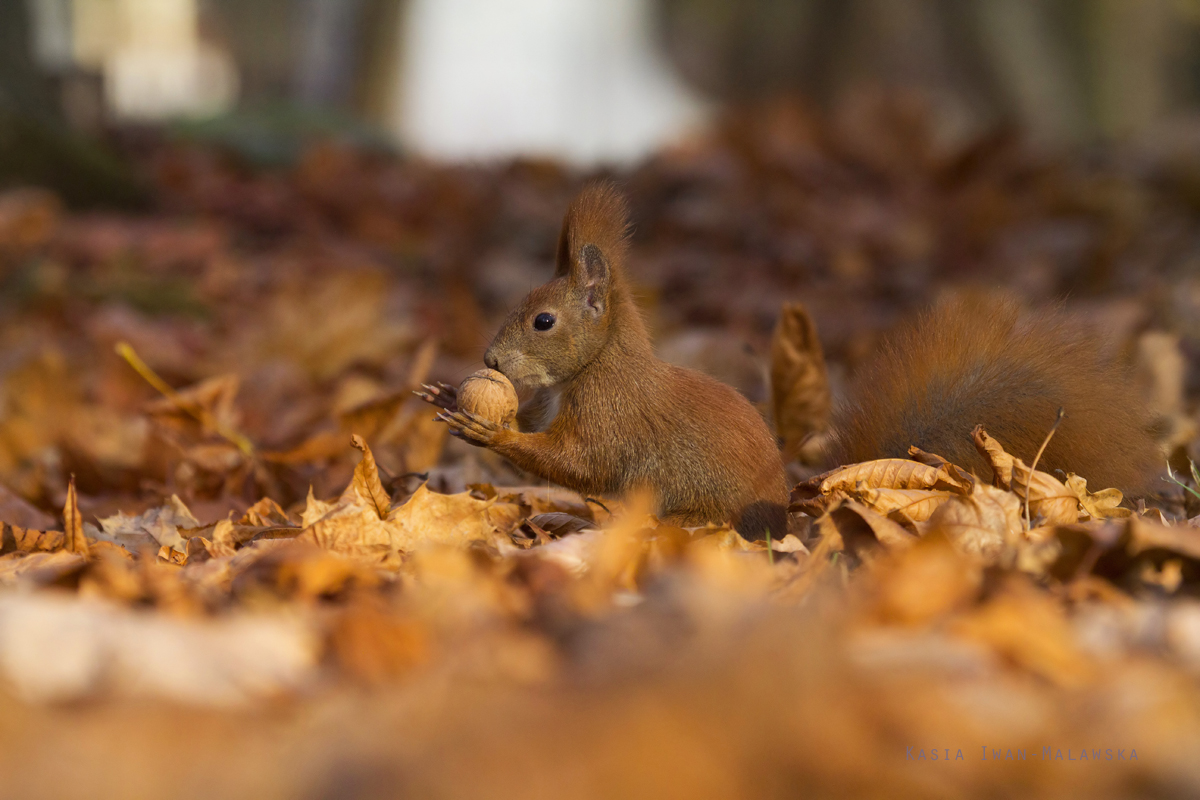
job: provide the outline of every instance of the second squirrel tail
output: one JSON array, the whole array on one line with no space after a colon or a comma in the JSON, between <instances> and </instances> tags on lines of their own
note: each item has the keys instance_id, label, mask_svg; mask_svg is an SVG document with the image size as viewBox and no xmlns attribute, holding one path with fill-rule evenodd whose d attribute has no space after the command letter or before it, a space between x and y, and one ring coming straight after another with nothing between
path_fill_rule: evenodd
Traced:
<instances>
[{"instance_id":1,"label":"second squirrel tail","mask_svg":"<svg viewBox=\"0 0 1200 800\"><path fill-rule=\"evenodd\" d=\"M1054 311L1022 313L1016 303L994 297L973 297L943 303L893 334L853 382L849 402L835 415L835 456L842 464L887 457L905 457L911 444L985 476L991 471L974 447L969 434L979 423L1011 453L1030 463L1063 407L1066 415L1039 461L1038 469L1077 472L1094 488L1116 487L1134 495L1146 489L1162 460L1149 431L1149 417L1123 369L1103 357L1101 343L1087 330Z\"/></svg>"}]
</instances>

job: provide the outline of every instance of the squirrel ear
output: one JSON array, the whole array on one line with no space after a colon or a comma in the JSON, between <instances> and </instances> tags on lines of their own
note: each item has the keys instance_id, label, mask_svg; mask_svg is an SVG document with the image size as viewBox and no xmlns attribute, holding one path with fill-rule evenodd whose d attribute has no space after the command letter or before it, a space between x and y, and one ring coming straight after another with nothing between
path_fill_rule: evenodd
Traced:
<instances>
[{"instance_id":1,"label":"squirrel ear","mask_svg":"<svg viewBox=\"0 0 1200 800\"><path fill-rule=\"evenodd\" d=\"M601 249L596 244L588 244L583 247L571 273L572 279L583 291L587 308L598 315L603 314L606 308L611 276L611 268Z\"/></svg>"}]
</instances>

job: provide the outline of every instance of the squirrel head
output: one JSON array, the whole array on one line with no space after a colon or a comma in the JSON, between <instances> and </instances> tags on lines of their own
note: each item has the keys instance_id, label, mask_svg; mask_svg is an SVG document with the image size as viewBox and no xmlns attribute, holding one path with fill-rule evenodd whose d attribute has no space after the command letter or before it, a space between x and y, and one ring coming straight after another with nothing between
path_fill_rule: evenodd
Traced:
<instances>
[{"instance_id":1,"label":"squirrel head","mask_svg":"<svg viewBox=\"0 0 1200 800\"><path fill-rule=\"evenodd\" d=\"M627 212L623 196L609 183L588 185L569 206L558 242L555 276L551 281L533 290L509 316L485 353L486 366L501 372L520 390L557 386L569 381L601 352L627 312L629 301L621 270L627 246Z\"/></svg>"}]
</instances>

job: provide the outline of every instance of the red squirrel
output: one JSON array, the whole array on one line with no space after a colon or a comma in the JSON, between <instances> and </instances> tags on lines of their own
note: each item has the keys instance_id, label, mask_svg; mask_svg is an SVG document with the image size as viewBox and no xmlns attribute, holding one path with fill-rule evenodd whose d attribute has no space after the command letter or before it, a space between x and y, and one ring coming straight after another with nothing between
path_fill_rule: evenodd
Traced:
<instances>
[{"instance_id":1,"label":"red squirrel","mask_svg":"<svg viewBox=\"0 0 1200 800\"><path fill-rule=\"evenodd\" d=\"M760 414L739 392L703 374L664 363L654 356L649 335L625 278L628 224L624 198L609 184L587 186L569 206L559 238L554 279L532 291L506 321L484 354L487 366L504 374L520 392L538 391L536 400L524 406L515 426L494 422L457 408L455 389L442 383L417 394L437 406L455 436L503 455L522 469L589 496L651 490L659 517L685 526L732 521L744 536L784 535L788 486L777 443ZM940 307L894 337L859 376L853 398L836 419L835 446L839 464L907 454L910 444L986 475L982 461L971 445L970 432L978 422L1017 456L1032 458L1063 406L1068 414L1038 466L1080 473L1098 487L1141 488L1156 456L1135 397L1115 367L1104 365L1095 342L1053 313L1021 317L1013 304L970 301ZM536 430L539 413L551 417Z\"/></svg>"},{"instance_id":2,"label":"red squirrel","mask_svg":"<svg viewBox=\"0 0 1200 800\"><path fill-rule=\"evenodd\" d=\"M700 372L669 365L654 356L651 341L624 274L628 240L627 209L622 195L608 183L586 187L569 206L558 242L554 279L532 291L510 315L486 351L484 363L505 375L519 391L540 390L533 414L520 414L516 430L458 409L452 386L427 386L423 398L445 409L440 415L455 436L505 456L518 467L586 495L623 494L644 490L651 492L659 518L683 525L732 522L744 536L784 536L787 528L788 483L775 439L757 410L736 390ZM537 411L551 411L558 409L543 431L525 432Z\"/></svg>"}]
</instances>

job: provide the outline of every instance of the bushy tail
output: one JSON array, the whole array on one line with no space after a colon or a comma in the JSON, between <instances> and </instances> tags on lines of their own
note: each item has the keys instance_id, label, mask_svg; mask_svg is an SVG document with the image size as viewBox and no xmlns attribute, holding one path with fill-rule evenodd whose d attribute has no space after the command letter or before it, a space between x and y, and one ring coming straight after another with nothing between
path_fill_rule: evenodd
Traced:
<instances>
[{"instance_id":1,"label":"bushy tail","mask_svg":"<svg viewBox=\"0 0 1200 800\"><path fill-rule=\"evenodd\" d=\"M891 336L870 364L855 377L849 401L835 417L835 456L843 463L906 455L910 444L942 456L985 477L991 472L972 444L970 432L979 423L1011 453L1030 463L1062 408L1067 414L1039 462L1038 469L1072 471L1087 479L1091 488L1116 487L1133 494L1145 489L1162 461L1148 429L1149 417L1123 369L1105 358L1095 335L1054 311L1022 314L1015 303L993 297L974 297L943 303Z\"/></svg>"}]
</instances>

